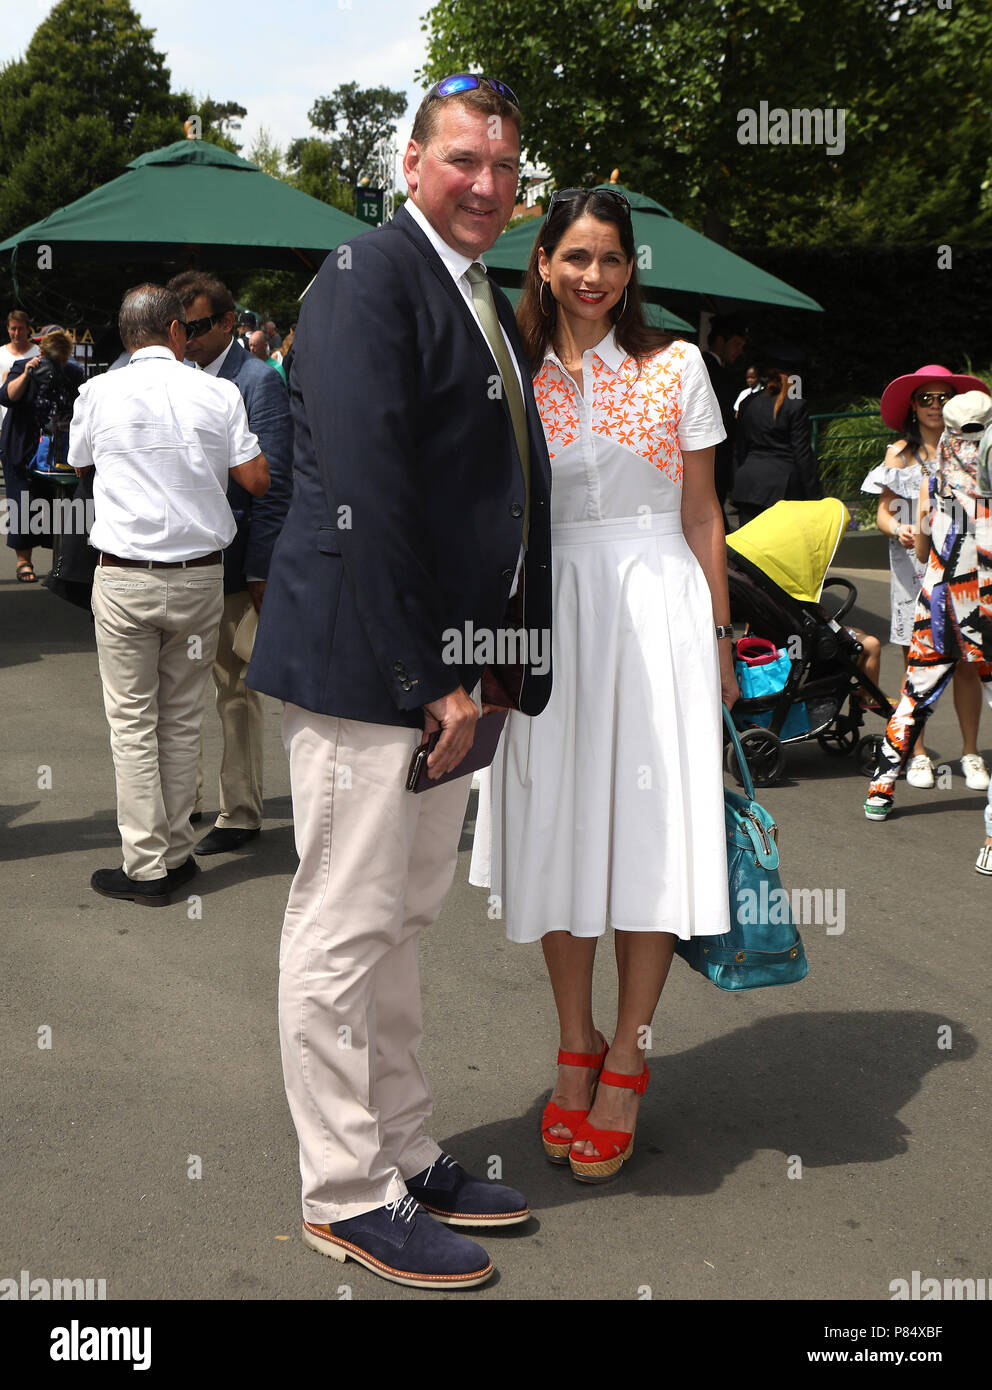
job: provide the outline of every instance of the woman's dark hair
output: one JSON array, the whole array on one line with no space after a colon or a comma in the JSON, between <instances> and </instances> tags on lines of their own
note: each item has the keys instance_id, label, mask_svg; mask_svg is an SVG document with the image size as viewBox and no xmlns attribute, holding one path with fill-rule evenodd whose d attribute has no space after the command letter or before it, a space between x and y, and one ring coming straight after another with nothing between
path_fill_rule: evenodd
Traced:
<instances>
[{"instance_id":1,"label":"woman's dark hair","mask_svg":"<svg viewBox=\"0 0 992 1390\"><path fill-rule=\"evenodd\" d=\"M564 202L557 202L539 229L530 258L517 311L517 320L532 372L536 375L553 340L558 320L558 308L549 288L542 291L544 284L538 269L539 252L542 248L550 260L567 231L578 218L588 215L615 226L623 253L632 270L625 294L611 312L616 339L620 347L640 364L644 358L674 341L676 336L650 327L644 319L636 269L636 251L631 220L627 207L611 194L593 188Z\"/></svg>"},{"instance_id":2,"label":"woman's dark hair","mask_svg":"<svg viewBox=\"0 0 992 1390\"><path fill-rule=\"evenodd\" d=\"M922 446L923 441L914 403L911 398L904 425L902 436L914 453Z\"/></svg>"},{"instance_id":3,"label":"woman's dark hair","mask_svg":"<svg viewBox=\"0 0 992 1390\"><path fill-rule=\"evenodd\" d=\"M762 369L759 374L760 379L764 380L766 392L775 397L773 417L777 419L787 395L789 384L789 374L781 369L776 367Z\"/></svg>"}]
</instances>

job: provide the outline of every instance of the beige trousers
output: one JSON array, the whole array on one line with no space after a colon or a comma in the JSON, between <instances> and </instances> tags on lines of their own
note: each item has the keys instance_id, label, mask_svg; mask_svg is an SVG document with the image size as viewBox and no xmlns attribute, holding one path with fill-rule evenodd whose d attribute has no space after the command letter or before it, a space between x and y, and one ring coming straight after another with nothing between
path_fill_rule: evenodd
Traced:
<instances>
[{"instance_id":1,"label":"beige trousers","mask_svg":"<svg viewBox=\"0 0 992 1390\"><path fill-rule=\"evenodd\" d=\"M126 874L139 881L158 879L187 860L196 834L188 819L193 805L204 689L213 662L223 602L223 570L221 564L182 569L96 567L92 600L98 655L117 783L117 811Z\"/></svg>"},{"instance_id":2,"label":"beige trousers","mask_svg":"<svg viewBox=\"0 0 992 1390\"><path fill-rule=\"evenodd\" d=\"M216 709L221 721L222 737L222 756L219 784L219 812L214 826L225 829L255 829L261 826L263 815L263 795L262 788L264 713L263 696L245 686L246 663L234 653L233 644L238 625L252 605L250 595L243 591L225 595L216 655L213 667L213 681L216 693ZM201 737L194 810L201 811L203 806L203 758Z\"/></svg>"},{"instance_id":3,"label":"beige trousers","mask_svg":"<svg viewBox=\"0 0 992 1390\"><path fill-rule=\"evenodd\" d=\"M436 919L451 883L472 778L464 777L417 795L405 790L406 772L421 732L324 716L286 704L282 737L289 756L299 868L291 886L280 951L280 1034L287 1096L299 1137L304 1219L318 1223L348 1219L403 1196L406 1179L426 1168L442 1151L422 1130L432 1111L431 1089L416 1057L422 1034L418 948L419 932Z\"/></svg>"}]
</instances>

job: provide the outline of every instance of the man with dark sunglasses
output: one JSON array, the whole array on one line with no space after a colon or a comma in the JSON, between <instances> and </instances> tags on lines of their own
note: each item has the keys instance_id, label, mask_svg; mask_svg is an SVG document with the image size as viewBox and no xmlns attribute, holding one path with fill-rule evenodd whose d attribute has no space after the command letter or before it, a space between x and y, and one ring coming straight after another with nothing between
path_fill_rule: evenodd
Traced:
<instances>
[{"instance_id":1,"label":"man with dark sunglasses","mask_svg":"<svg viewBox=\"0 0 992 1390\"><path fill-rule=\"evenodd\" d=\"M355 1259L387 1280L424 1288L467 1288L489 1279L494 1267L484 1249L449 1228L506 1226L528 1220L526 1199L512 1188L474 1178L424 1132L433 1107L430 1086L417 1058L422 1032L418 953L419 932L437 918L453 877L471 778L463 775L415 795L406 789L407 768L426 731L441 730L428 766L432 777L454 770L472 747L479 710L472 697L483 672L474 652L446 653L444 632L550 629L550 466L525 355L508 301L479 263L512 214L519 176L520 113L513 93L497 80L460 74L435 85L419 108L403 164L411 198L388 225L360 236L328 256L302 305L290 382L295 434L293 502L276 550L248 682L287 703L282 731L290 760L299 869L292 885L281 947L280 1024L287 1095L300 1140L305 1243L336 1260ZM536 715L550 695L550 670L515 667L519 709ZM523 616L507 620L511 592Z\"/></svg>"},{"instance_id":2,"label":"man with dark sunglasses","mask_svg":"<svg viewBox=\"0 0 992 1390\"><path fill-rule=\"evenodd\" d=\"M209 374L232 381L242 395L250 426L268 460L271 483L266 496L255 500L232 480L227 495L238 526L237 534L224 553L224 609L213 673L223 746L219 786L219 813L212 830L195 846L196 856L231 852L259 836L263 813L263 743L264 715L261 697L244 685L245 661L233 650L239 629L248 616L261 608L272 551L287 512L291 487L292 426L285 388L270 369L248 352L240 350L233 336L235 313L233 297L221 281L197 272L185 272L168 283L182 301L186 317L186 359ZM195 815L199 814L202 801L202 757Z\"/></svg>"}]
</instances>

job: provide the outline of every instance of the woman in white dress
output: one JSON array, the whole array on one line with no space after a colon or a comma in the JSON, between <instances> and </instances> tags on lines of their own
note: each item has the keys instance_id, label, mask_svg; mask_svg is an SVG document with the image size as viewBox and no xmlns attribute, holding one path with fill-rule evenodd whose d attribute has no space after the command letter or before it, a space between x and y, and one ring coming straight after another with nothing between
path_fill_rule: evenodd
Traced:
<instances>
[{"instance_id":1,"label":"woman in white dress","mask_svg":"<svg viewBox=\"0 0 992 1390\"><path fill-rule=\"evenodd\" d=\"M554 594L553 693L545 713L533 719L511 715L490 775L482 787L471 877L497 897L511 941L542 943L560 1023L559 1079L541 1123L545 1152L583 1181L605 1181L630 1157L638 1101L649 1080L643 1054L677 939L729 930L723 791L721 698L731 705L738 694L733 668L723 520L713 483L714 447L724 436L719 408L698 348L648 328L641 313L629 203L619 193L568 189L553 196L535 246L517 313L551 456ZM591 1008L595 945L612 925L620 988L616 1028L611 1045L595 1027Z\"/></svg>"},{"instance_id":2,"label":"woman in white dress","mask_svg":"<svg viewBox=\"0 0 992 1390\"><path fill-rule=\"evenodd\" d=\"M884 423L902 436L887 448L883 463L871 470L860 487L863 492L879 496L876 518L878 528L889 536L891 608L890 642L902 647L904 669L907 665L917 602L926 565L918 561L913 550L921 481L934 471L939 439L943 430L942 405L955 393L987 387L979 379L950 373L946 368L933 364L890 382L881 397L880 410ZM976 745L983 697L976 664L960 661L953 670L953 700L962 738L961 766L969 789L982 790L989 786L989 773ZM934 769L920 733L905 772L908 784L922 789L935 786Z\"/></svg>"}]
</instances>

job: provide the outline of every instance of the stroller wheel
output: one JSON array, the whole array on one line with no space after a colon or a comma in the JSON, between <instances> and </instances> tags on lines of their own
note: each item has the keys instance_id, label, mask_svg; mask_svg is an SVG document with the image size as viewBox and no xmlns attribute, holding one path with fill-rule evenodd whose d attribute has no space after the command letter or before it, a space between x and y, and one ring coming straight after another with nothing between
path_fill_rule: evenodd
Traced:
<instances>
[{"instance_id":1,"label":"stroller wheel","mask_svg":"<svg viewBox=\"0 0 992 1390\"><path fill-rule=\"evenodd\" d=\"M864 777L871 777L875 771L880 753L883 740L882 735L872 734L861 738L856 747L855 753L859 771Z\"/></svg>"},{"instance_id":2,"label":"stroller wheel","mask_svg":"<svg viewBox=\"0 0 992 1390\"><path fill-rule=\"evenodd\" d=\"M857 728L843 728L836 725L831 729L818 736L818 743L825 752L833 756L846 756L853 752L858 742Z\"/></svg>"},{"instance_id":3,"label":"stroller wheel","mask_svg":"<svg viewBox=\"0 0 992 1390\"><path fill-rule=\"evenodd\" d=\"M785 752L777 735L763 727L753 727L740 735L740 741L754 783L758 786L771 785L780 778L785 766Z\"/></svg>"}]
</instances>

